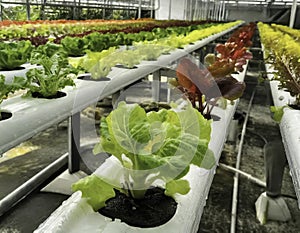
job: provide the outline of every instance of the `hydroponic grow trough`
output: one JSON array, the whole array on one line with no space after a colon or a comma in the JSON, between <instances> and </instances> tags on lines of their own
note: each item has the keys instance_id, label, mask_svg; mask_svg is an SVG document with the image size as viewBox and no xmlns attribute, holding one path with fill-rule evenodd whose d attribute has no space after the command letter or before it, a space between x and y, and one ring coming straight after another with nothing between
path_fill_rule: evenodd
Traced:
<instances>
[{"instance_id":1,"label":"hydroponic grow trough","mask_svg":"<svg viewBox=\"0 0 300 233\"><path fill-rule=\"evenodd\" d=\"M284 108L284 112L283 116L279 125L283 143L285 148L286 155L290 169L294 185L295 190L298 200L298 206L300 209L300 111L286 107ZM277 107L281 107L293 103L294 99L289 92L279 89L278 86L280 82L274 80L270 81L270 85L274 104ZM268 65L266 65L266 71L273 71L273 69ZM274 77L269 72L268 77L270 80Z\"/></svg>"}]
</instances>

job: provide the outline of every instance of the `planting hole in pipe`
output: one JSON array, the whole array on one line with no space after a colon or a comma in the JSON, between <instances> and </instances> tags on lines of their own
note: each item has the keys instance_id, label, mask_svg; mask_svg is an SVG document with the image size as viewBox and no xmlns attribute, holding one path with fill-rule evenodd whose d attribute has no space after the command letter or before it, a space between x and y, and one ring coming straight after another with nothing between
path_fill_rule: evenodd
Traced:
<instances>
[{"instance_id":1,"label":"planting hole in pipe","mask_svg":"<svg viewBox=\"0 0 300 233\"><path fill-rule=\"evenodd\" d=\"M110 78L105 77L99 78L95 79L97 78L93 78L92 79L91 74L87 73L86 74L82 74L77 77L78 79L88 81L101 81L99 82L104 81L110 81Z\"/></svg>"},{"instance_id":2,"label":"planting hole in pipe","mask_svg":"<svg viewBox=\"0 0 300 233\"><path fill-rule=\"evenodd\" d=\"M136 69L137 67L138 66L128 67L125 65L121 64L118 64L114 66L118 68L129 69Z\"/></svg>"},{"instance_id":3,"label":"planting hole in pipe","mask_svg":"<svg viewBox=\"0 0 300 233\"><path fill-rule=\"evenodd\" d=\"M1 71L5 71L3 72L8 71L13 71L24 70L25 68L26 67L18 66L20 67L11 68L13 69L4 68L0 70Z\"/></svg>"},{"instance_id":4,"label":"planting hole in pipe","mask_svg":"<svg viewBox=\"0 0 300 233\"><path fill-rule=\"evenodd\" d=\"M12 117L12 113L8 112L0 112L0 121L3 121L8 119Z\"/></svg>"},{"instance_id":5,"label":"planting hole in pipe","mask_svg":"<svg viewBox=\"0 0 300 233\"><path fill-rule=\"evenodd\" d=\"M45 97L43 95L38 92L33 92L32 95L33 98L40 98L51 99L55 99L65 97L67 94L63 92L59 91L54 95Z\"/></svg>"},{"instance_id":6,"label":"planting hole in pipe","mask_svg":"<svg viewBox=\"0 0 300 233\"><path fill-rule=\"evenodd\" d=\"M116 190L116 196L106 201L106 206L100 209L98 212L105 216L113 219L119 219L124 222L131 226L145 228L156 227L164 224L170 220L174 216L176 211L177 205L176 201L172 198L165 195L163 189L155 187L147 190L145 197L142 199L134 199L123 194Z\"/></svg>"}]
</instances>

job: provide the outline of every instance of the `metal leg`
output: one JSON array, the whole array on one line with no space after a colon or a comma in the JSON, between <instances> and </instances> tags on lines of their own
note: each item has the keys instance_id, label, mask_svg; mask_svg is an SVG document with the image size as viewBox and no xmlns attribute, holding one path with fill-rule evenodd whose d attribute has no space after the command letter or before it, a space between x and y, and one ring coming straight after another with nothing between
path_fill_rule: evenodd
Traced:
<instances>
[{"instance_id":1,"label":"metal leg","mask_svg":"<svg viewBox=\"0 0 300 233\"><path fill-rule=\"evenodd\" d=\"M79 112L72 115L74 116L69 117L69 130L68 134L69 140L69 155L68 168L70 173L74 173L80 170L80 151L79 153L80 147L80 112Z\"/></svg>"},{"instance_id":2,"label":"metal leg","mask_svg":"<svg viewBox=\"0 0 300 233\"><path fill-rule=\"evenodd\" d=\"M291 215L288 207L285 201L281 196L281 189L284 170L286 163L286 159L284 149L281 141L275 141L266 144L264 149L265 155L266 179L267 186L266 191L260 195L255 204L257 217L261 224L265 224L268 220L283 221L287 221L291 219Z\"/></svg>"},{"instance_id":3,"label":"metal leg","mask_svg":"<svg viewBox=\"0 0 300 233\"><path fill-rule=\"evenodd\" d=\"M160 93L161 83L161 79L160 70L153 72L152 90L152 97L153 101L158 102L160 99Z\"/></svg>"},{"instance_id":4,"label":"metal leg","mask_svg":"<svg viewBox=\"0 0 300 233\"><path fill-rule=\"evenodd\" d=\"M285 166L287 162L283 145L281 141L275 141L266 144L264 150L265 157L266 177L267 188L266 192L268 196L273 197L277 197L281 195L281 189L284 170Z\"/></svg>"}]
</instances>

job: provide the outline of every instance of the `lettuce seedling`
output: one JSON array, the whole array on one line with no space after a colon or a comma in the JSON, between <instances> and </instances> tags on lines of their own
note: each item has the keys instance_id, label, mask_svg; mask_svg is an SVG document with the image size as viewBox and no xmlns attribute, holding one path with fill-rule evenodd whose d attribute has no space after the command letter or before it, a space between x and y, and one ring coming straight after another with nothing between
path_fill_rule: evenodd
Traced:
<instances>
[{"instance_id":1,"label":"lettuce seedling","mask_svg":"<svg viewBox=\"0 0 300 233\"><path fill-rule=\"evenodd\" d=\"M122 179L112 182L108 182L106 177L100 177L95 174L82 179L73 185L73 191L81 190L83 197L87 199L95 211L104 206L106 200L115 196L115 189L119 190L127 195L139 200L144 197L146 191L158 181L162 182L165 189L165 195L173 196L177 193L184 195L188 193L190 189L189 182L183 178L189 172L190 164L207 169L211 169L215 163L215 159L212 151L208 149L208 144L210 140L211 126L211 121L207 120L196 110L189 104L183 109L163 109L157 112L153 111L146 113L144 109L137 104L127 104L124 102L120 102L117 108L110 113L108 117L102 119L100 127L100 141L94 148L94 153L106 152L112 155L118 160L122 174Z\"/></svg>"},{"instance_id":2,"label":"lettuce seedling","mask_svg":"<svg viewBox=\"0 0 300 233\"><path fill-rule=\"evenodd\" d=\"M56 96L57 92L67 86L76 86L73 80L77 76L78 70L70 65L69 64L67 58L56 53L52 57L48 57L45 55L41 55L40 57L36 58L35 62L36 62L42 66L42 69L38 68L30 69L26 74L28 81L28 88L29 90L27 94L31 95L34 93L38 93L42 96L48 98L46 97Z\"/></svg>"}]
</instances>

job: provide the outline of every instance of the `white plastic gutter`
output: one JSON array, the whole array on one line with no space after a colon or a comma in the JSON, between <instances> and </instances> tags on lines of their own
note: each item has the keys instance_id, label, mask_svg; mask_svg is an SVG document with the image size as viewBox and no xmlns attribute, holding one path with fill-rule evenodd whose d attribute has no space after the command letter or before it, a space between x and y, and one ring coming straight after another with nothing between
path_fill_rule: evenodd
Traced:
<instances>
[{"instance_id":1,"label":"white plastic gutter","mask_svg":"<svg viewBox=\"0 0 300 233\"><path fill-rule=\"evenodd\" d=\"M236 172L234 178L234 182L232 199L232 203L231 220L231 224L230 233L235 233L236 227L237 209L238 189L239 178L239 174L240 173ZM247 110L247 111L243 125L241 134L241 138L238 147L238 151L236 165L236 169L238 170L240 169L240 165L242 152L243 147L244 139L246 132L247 124L251 109L253 100L255 95L256 90L255 88L251 96Z\"/></svg>"},{"instance_id":2,"label":"white plastic gutter","mask_svg":"<svg viewBox=\"0 0 300 233\"><path fill-rule=\"evenodd\" d=\"M300 210L300 142L300 110L297 110L288 108L284 108L284 112L283 116L279 125L283 143L291 174L295 190L298 200L298 207ZM272 81L270 81L270 85L273 101L275 106L280 107L285 106L294 102L295 98L291 96L289 92L279 89L280 82L276 80L272 80L273 76L270 71L274 71L270 65L266 64L266 69L269 73L268 74L268 79Z\"/></svg>"}]
</instances>

